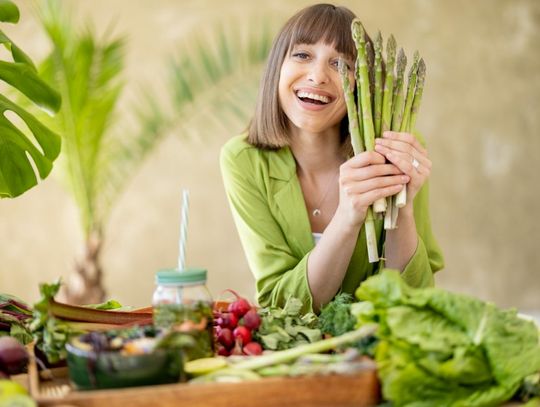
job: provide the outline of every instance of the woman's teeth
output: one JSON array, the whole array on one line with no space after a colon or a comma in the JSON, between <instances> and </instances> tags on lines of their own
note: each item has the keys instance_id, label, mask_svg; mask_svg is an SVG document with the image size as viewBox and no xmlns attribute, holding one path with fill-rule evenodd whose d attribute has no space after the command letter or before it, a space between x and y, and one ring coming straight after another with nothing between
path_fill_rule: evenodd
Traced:
<instances>
[{"instance_id":1,"label":"woman's teeth","mask_svg":"<svg viewBox=\"0 0 540 407\"><path fill-rule=\"evenodd\" d=\"M330 102L330 98L326 96L307 92L303 91L299 91L298 90L297 95L300 99L308 99L307 102L312 102L314 101L319 102L323 104L326 104Z\"/></svg>"}]
</instances>

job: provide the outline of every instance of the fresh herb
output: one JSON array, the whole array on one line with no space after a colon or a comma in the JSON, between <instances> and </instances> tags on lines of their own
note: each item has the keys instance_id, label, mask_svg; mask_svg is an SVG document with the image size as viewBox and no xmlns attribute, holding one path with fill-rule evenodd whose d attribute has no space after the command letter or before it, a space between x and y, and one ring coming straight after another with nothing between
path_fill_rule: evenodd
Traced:
<instances>
[{"instance_id":1,"label":"fresh herb","mask_svg":"<svg viewBox=\"0 0 540 407\"><path fill-rule=\"evenodd\" d=\"M353 302L353 296L346 293L340 293L334 298L335 299L323 307L319 316L319 328L323 333L327 333L333 336L338 336L346 332L354 330L356 323L356 318L350 314L351 303Z\"/></svg>"},{"instance_id":2,"label":"fresh herb","mask_svg":"<svg viewBox=\"0 0 540 407\"><path fill-rule=\"evenodd\" d=\"M264 349L275 350L282 350L317 341L322 338L321 330L317 328L317 316L311 312L301 315L302 302L298 298L290 297L283 308L275 307L262 308L259 312L261 319L261 324L255 335L258 342L262 344Z\"/></svg>"}]
</instances>

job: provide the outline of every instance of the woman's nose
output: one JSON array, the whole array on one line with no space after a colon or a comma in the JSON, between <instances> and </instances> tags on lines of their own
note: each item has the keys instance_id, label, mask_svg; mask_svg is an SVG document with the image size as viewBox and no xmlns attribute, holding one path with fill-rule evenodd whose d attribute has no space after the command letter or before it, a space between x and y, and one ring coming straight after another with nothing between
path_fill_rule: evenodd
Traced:
<instances>
[{"instance_id":1,"label":"woman's nose","mask_svg":"<svg viewBox=\"0 0 540 407\"><path fill-rule=\"evenodd\" d=\"M327 67L322 63L316 62L314 63L313 63L308 74L308 80L311 81L316 84L322 84L327 82L329 77Z\"/></svg>"}]
</instances>

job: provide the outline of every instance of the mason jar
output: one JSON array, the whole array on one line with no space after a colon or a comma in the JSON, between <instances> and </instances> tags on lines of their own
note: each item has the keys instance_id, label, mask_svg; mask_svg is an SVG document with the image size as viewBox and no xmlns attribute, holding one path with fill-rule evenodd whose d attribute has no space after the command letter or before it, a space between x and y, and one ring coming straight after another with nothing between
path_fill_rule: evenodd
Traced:
<instances>
[{"instance_id":1,"label":"mason jar","mask_svg":"<svg viewBox=\"0 0 540 407\"><path fill-rule=\"evenodd\" d=\"M191 360L206 357L212 357L214 354L212 298L210 293L206 286L207 276L207 269L191 268L180 271L176 269L164 269L157 272L155 277L156 285L152 300L154 325L160 331L167 331L172 329L189 334L195 339L196 346L186 349L186 359Z\"/></svg>"}]
</instances>

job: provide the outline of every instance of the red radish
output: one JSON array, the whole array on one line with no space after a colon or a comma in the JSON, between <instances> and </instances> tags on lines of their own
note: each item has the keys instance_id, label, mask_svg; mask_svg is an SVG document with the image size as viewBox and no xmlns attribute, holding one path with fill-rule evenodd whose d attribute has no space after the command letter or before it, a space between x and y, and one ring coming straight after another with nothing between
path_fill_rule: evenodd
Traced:
<instances>
[{"instance_id":1,"label":"red radish","mask_svg":"<svg viewBox=\"0 0 540 407\"><path fill-rule=\"evenodd\" d=\"M248 344L244 345L243 350L243 352L247 355L254 356L263 354L262 353L262 348L260 344L256 342L249 342Z\"/></svg>"},{"instance_id":2,"label":"red radish","mask_svg":"<svg viewBox=\"0 0 540 407\"><path fill-rule=\"evenodd\" d=\"M251 307L249 303L246 299L242 298L238 298L238 299L230 304L228 308L228 311L235 314L238 318L240 318L246 314L251 308Z\"/></svg>"},{"instance_id":3,"label":"red radish","mask_svg":"<svg viewBox=\"0 0 540 407\"><path fill-rule=\"evenodd\" d=\"M261 318L257 312L254 308L251 308L243 317L243 325L246 327L251 330L255 330L259 328L261 322Z\"/></svg>"},{"instance_id":4,"label":"red radish","mask_svg":"<svg viewBox=\"0 0 540 407\"><path fill-rule=\"evenodd\" d=\"M234 329L238 324L238 318L235 313L229 312L231 313L222 313L218 319L217 320L217 324L223 328L227 328Z\"/></svg>"},{"instance_id":5,"label":"red radish","mask_svg":"<svg viewBox=\"0 0 540 407\"><path fill-rule=\"evenodd\" d=\"M230 354L229 350L223 346L222 345L218 345L217 352L218 355L223 356L229 356Z\"/></svg>"},{"instance_id":6,"label":"red radish","mask_svg":"<svg viewBox=\"0 0 540 407\"><path fill-rule=\"evenodd\" d=\"M244 355L244 354L242 350L242 340L239 338L237 338L235 342L235 346L234 347L231 351L230 354L233 355Z\"/></svg>"},{"instance_id":7,"label":"red radish","mask_svg":"<svg viewBox=\"0 0 540 407\"><path fill-rule=\"evenodd\" d=\"M12 337L2 336L0 339L0 370L9 375L23 373L28 363L28 354L25 348L22 344Z\"/></svg>"},{"instance_id":8,"label":"red radish","mask_svg":"<svg viewBox=\"0 0 540 407\"><path fill-rule=\"evenodd\" d=\"M230 349L234 346L234 341L233 332L228 328L222 328L219 333L217 338L218 342L224 346L225 348Z\"/></svg>"},{"instance_id":9,"label":"red radish","mask_svg":"<svg viewBox=\"0 0 540 407\"><path fill-rule=\"evenodd\" d=\"M235 338L240 339L242 344L246 344L250 342L251 342L252 337L251 332L247 327L243 326L238 326L235 330L234 328L233 334Z\"/></svg>"}]
</instances>

